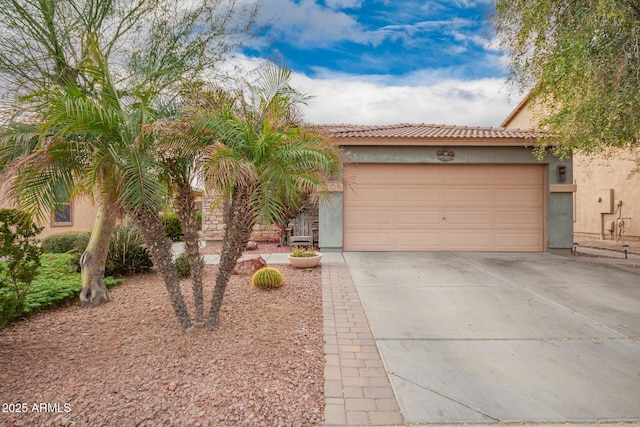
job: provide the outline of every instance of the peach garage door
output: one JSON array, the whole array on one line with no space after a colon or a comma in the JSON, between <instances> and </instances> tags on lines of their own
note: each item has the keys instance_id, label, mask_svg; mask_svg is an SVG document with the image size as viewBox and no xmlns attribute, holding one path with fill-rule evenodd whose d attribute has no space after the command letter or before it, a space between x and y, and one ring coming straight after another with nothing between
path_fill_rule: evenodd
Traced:
<instances>
[{"instance_id":1,"label":"peach garage door","mask_svg":"<svg viewBox=\"0 0 640 427\"><path fill-rule=\"evenodd\" d=\"M502 251L535 252L544 251L544 167L539 165L453 165L351 164L345 166L345 175L349 181L344 191L344 251Z\"/></svg>"}]
</instances>

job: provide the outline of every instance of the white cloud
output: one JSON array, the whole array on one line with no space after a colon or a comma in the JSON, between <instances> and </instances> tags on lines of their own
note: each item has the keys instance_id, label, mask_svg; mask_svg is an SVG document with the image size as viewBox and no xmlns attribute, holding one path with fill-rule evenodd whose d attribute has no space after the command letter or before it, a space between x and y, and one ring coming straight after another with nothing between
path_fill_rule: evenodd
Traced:
<instances>
[{"instance_id":1,"label":"white cloud","mask_svg":"<svg viewBox=\"0 0 640 427\"><path fill-rule=\"evenodd\" d=\"M311 0L303 0L298 3L287 0L265 0L262 4L260 12L260 19L265 21L261 23L270 25L276 33L274 37L284 37L288 43L299 46L311 43L317 46L329 46L335 42L348 40L360 43L367 43L373 35L364 29L354 18L345 13L322 6ZM355 4L359 2L343 0L333 2L342 4L351 3Z\"/></svg>"},{"instance_id":2,"label":"white cloud","mask_svg":"<svg viewBox=\"0 0 640 427\"><path fill-rule=\"evenodd\" d=\"M312 78L300 73L293 73L292 84L298 91L314 96L305 112L305 119L309 122L319 124L356 124L375 125L401 123L431 123L468 126L498 126L516 106L516 102L511 102L503 79L493 78L474 80L464 80L447 77L453 74L450 70L422 71L403 77L383 75L365 76L333 73L327 70L317 70L316 77ZM250 68L257 66L260 60L239 57L235 63Z\"/></svg>"},{"instance_id":3,"label":"white cloud","mask_svg":"<svg viewBox=\"0 0 640 427\"><path fill-rule=\"evenodd\" d=\"M363 5L363 0L328 0L324 3L326 3L327 7L334 9L349 8L359 8Z\"/></svg>"},{"instance_id":4,"label":"white cloud","mask_svg":"<svg viewBox=\"0 0 640 427\"><path fill-rule=\"evenodd\" d=\"M507 116L514 107L509 101L501 79L485 79L472 81L444 80L429 84L416 86L404 85L385 85L362 78L356 79L313 79L303 75L295 75L294 86L299 90L316 96L306 114L307 121L320 124L336 124L340 123L359 124L430 123L477 126L498 126Z\"/></svg>"}]
</instances>

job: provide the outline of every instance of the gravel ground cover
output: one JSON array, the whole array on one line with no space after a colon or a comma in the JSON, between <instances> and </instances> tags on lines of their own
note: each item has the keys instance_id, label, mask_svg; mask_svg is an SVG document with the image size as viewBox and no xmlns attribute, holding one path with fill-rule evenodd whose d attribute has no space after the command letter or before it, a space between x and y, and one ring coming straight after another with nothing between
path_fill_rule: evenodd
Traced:
<instances>
[{"instance_id":1,"label":"gravel ground cover","mask_svg":"<svg viewBox=\"0 0 640 427\"><path fill-rule=\"evenodd\" d=\"M38 314L0 330L0 402L2 406L0 425L5 426L279 426L322 425L324 405L321 276L320 269L298 270L286 265L280 265L286 281L283 288L265 291L251 288L249 276L233 276L227 290L218 328L213 332L198 330L186 334L180 331L161 278L154 273L128 278L125 284L112 289L113 302L96 308L84 309L74 303L59 309ZM205 286L211 292L217 266L206 266ZM183 291L189 303L190 281L184 281Z\"/></svg>"}]
</instances>

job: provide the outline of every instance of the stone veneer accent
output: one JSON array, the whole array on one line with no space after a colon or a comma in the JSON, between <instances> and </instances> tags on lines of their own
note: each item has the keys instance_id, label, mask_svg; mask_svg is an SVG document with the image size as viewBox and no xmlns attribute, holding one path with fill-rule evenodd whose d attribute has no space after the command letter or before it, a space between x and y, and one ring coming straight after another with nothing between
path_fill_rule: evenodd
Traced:
<instances>
[{"instance_id":1,"label":"stone veneer accent","mask_svg":"<svg viewBox=\"0 0 640 427\"><path fill-rule=\"evenodd\" d=\"M222 241L225 227L223 215L223 207L213 194L204 194L202 198L202 212L203 216L202 223L202 234L205 240L210 241ZM252 233L251 240L258 241L272 241L277 235L277 230L274 225L256 224ZM312 216L316 221L318 218L318 197L310 197L309 201L307 205L307 210L312 212Z\"/></svg>"}]
</instances>

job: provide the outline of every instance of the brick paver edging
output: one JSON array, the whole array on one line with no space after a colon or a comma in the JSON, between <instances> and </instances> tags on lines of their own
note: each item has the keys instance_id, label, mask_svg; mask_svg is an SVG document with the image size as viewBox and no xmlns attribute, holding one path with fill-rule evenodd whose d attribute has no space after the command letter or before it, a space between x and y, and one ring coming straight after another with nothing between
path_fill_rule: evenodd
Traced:
<instances>
[{"instance_id":1,"label":"brick paver edging","mask_svg":"<svg viewBox=\"0 0 640 427\"><path fill-rule=\"evenodd\" d=\"M325 397L325 426L403 425L403 418L385 370L354 284L345 263L322 263L323 324L325 345L324 391Z\"/></svg>"}]
</instances>

